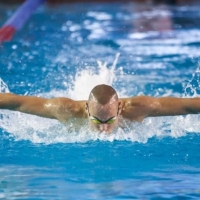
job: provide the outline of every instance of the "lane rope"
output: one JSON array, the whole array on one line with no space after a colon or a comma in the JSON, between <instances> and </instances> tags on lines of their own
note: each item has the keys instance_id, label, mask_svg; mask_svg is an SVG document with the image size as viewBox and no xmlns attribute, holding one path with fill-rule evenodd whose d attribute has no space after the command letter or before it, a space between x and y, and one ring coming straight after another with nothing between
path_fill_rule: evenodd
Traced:
<instances>
[{"instance_id":1,"label":"lane rope","mask_svg":"<svg viewBox=\"0 0 200 200\"><path fill-rule=\"evenodd\" d=\"M35 10L47 0L28 0L24 2L14 13L5 23L0 30L0 43L11 40L16 31L20 30L26 22L30 17Z\"/></svg>"}]
</instances>

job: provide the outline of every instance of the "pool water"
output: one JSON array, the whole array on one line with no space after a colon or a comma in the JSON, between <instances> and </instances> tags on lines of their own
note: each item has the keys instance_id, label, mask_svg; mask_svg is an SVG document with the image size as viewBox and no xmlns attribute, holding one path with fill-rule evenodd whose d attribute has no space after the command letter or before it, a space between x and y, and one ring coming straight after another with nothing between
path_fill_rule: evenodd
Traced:
<instances>
[{"instance_id":1,"label":"pool water","mask_svg":"<svg viewBox=\"0 0 200 200\"><path fill-rule=\"evenodd\" d=\"M154 5L154 7L130 3L76 3L53 7L45 5L39 8L32 16L23 29L16 33L12 41L3 44L0 48L0 92L9 92L25 95L32 95L50 98L64 96L76 99L87 99L90 91L96 84L106 83L115 87L120 97L141 95L160 96L195 97L199 95L199 68L200 44L199 5L179 6ZM80 130L75 130L71 122L65 127L57 121L6 110L0 110L0 199L200 199L200 158L199 115L149 118L145 119L142 124L136 123L127 123L126 129L119 129L111 135L92 133L85 124ZM4 23L12 14L16 10L17 6L7 6L0 4L0 24Z\"/></svg>"}]
</instances>

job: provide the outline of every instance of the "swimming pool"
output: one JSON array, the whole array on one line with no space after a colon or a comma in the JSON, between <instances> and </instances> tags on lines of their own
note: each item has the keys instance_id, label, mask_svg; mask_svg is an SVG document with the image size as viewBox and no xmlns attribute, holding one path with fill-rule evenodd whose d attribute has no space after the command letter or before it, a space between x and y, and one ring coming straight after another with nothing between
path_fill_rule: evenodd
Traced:
<instances>
[{"instance_id":1,"label":"swimming pool","mask_svg":"<svg viewBox=\"0 0 200 200\"><path fill-rule=\"evenodd\" d=\"M107 83L113 85L121 96L133 96L142 94L156 96L199 96L199 49L200 45L199 6L153 7L144 8L136 4L126 3L99 4L95 3L76 3L54 7L43 6L39 8L22 30L17 33L11 42L3 44L0 50L0 63L1 92L10 91L17 94L44 96L44 97L65 96L77 99L87 99L90 89L98 83ZM193 115L172 117L146 118L142 124L135 123L127 124L126 130L120 130L110 135L92 133L85 126L78 131L71 126L65 127L56 121L14 112L2 110L0 117L0 199L135 199L159 199L163 198L186 199L199 199L200 195L199 132L199 115ZM3 24L16 8L0 5L0 23Z\"/></svg>"}]
</instances>

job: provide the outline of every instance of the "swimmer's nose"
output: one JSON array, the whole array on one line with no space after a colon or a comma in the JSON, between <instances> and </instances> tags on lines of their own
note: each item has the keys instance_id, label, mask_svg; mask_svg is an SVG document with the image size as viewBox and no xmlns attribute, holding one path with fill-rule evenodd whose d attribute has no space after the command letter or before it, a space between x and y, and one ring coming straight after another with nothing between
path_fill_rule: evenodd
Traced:
<instances>
[{"instance_id":1,"label":"swimmer's nose","mask_svg":"<svg viewBox=\"0 0 200 200\"><path fill-rule=\"evenodd\" d=\"M108 125L106 124L101 124L100 126L100 130L103 131L107 131L108 127Z\"/></svg>"}]
</instances>

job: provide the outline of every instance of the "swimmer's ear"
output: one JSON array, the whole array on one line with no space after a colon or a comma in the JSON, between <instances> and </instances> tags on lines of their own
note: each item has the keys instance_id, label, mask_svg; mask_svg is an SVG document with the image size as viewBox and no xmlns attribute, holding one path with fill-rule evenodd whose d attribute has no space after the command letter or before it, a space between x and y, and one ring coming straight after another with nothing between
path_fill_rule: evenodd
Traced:
<instances>
[{"instance_id":1,"label":"swimmer's ear","mask_svg":"<svg viewBox=\"0 0 200 200\"><path fill-rule=\"evenodd\" d=\"M88 103L86 103L85 105L85 109L87 112L88 108Z\"/></svg>"},{"instance_id":2,"label":"swimmer's ear","mask_svg":"<svg viewBox=\"0 0 200 200\"><path fill-rule=\"evenodd\" d=\"M120 101L118 104L118 114L120 114L122 110L122 105Z\"/></svg>"}]
</instances>

